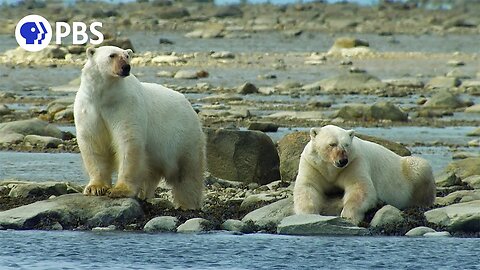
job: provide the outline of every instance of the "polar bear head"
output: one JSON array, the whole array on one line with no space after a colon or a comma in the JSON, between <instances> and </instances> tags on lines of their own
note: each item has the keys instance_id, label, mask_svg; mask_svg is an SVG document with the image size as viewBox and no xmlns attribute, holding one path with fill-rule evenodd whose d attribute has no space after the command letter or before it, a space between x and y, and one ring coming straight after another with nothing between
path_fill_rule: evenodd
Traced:
<instances>
[{"instance_id":1,"label":"polar bear head","mask_svg":"<svg viewBox=\"0 0 480 270\"><path fill-rule=\"evenodd\" d=\"M110 77L117 78L121 78L129 76L131 67L130 63L133 53L131 49L124 50L120 48L113 46L103 46L98 48L88 48L86 52L87 56L87 62L84 68L87 69L96 68L96 72L99 72L102 76L106 78Z\"/></svg>"},{"instance_id":2,"label":"polar bear head","mask_svg":"<svg viewBox=\"0 0 480 270\"><path fill-rule=\"evenodd\" d=\"M310 133L312 149L318 154L318 157L324 162L329 163L338 168L342 168L347 166L353 157L353 152L352 143L355 133L353 130L346 130L333 125L329 125L319 128L311 128Z\"/></svg>"}]
</instances>

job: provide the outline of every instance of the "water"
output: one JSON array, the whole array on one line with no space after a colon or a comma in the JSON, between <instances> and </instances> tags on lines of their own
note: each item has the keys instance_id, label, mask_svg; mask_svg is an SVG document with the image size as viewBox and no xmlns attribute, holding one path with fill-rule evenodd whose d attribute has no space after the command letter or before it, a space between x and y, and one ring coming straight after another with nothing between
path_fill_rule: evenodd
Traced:
<instances>
[{"instance_id":1,"label":"water","mask_svg":"<svg viewBox=\"0 0 480 270\"><path fill-rule=\"evenodd\" d=\"M0 252L0 268L5 269L190 269L376 269L478 269L480 246L478 239L446 238L349 237L302 237L258 234L248 235L233 235L225 233L201 234L153 234L117 232L100 233L64 231L60 232L35 231L0 231L0 241L2 245Z\"/></svg>"}]
</instances>

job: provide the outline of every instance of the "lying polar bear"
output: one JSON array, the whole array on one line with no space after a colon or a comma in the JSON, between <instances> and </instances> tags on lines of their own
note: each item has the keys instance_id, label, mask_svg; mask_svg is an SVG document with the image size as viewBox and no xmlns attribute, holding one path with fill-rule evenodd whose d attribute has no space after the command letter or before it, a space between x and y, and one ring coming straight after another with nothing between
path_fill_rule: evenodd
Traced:
<instances>
[{"instance_id":1,"label":"lying polar bear","mask_svg":"<svg viewBox=\"0 0 480 270\"><path fill-rule=\"evenodd\" d=\"M91 48L87 49L87 61L82 71L81 84L74 103L74 114L78 143L84 164L90 178L89 182L84 191L85 195L102 195L107 194L112 197L132 197L149 198L153 196L159 181L163 178L171 185L174 201L177 207L185 209L195 209L201 207L204 186L205 148L205 140L200 121L188 100L182 94L157 84L140 82L134 75L130 74L132 51L110 46L106 46L95 49ZM118 179L113 189L111 177L114 170L118 170Z\"/></svg>"},{"instance_id":2,"label":"lying polar bear","mask_svg":"<svg viewBox=\"0 0 480 270\"><path fill-rule=\"evenodd\" d=\"M432 205L435 198L435 185L431 167L426 160L416 157L402 157L380 145L354 137L354 130L345 130L336 126L328 125L321 128L312 128L310 132L311 139L304 149L300 159L299 170L294 189L294 209L296 214L316 214L325 211L324 207L327 202L327 194L338 189L344 190L343 205L341 216L357 224L363 220L366 211L376 206L379 201L386 203L401 209L412 206L427 206Z\"/></svg>"}]
</instances>

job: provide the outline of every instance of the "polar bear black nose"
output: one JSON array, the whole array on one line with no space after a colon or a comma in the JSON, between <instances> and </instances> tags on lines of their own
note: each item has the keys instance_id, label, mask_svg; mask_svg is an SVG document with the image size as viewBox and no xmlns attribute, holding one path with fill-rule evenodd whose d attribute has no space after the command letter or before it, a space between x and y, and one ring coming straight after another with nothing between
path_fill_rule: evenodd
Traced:
<instances>
[{"instance_id":1,"label":"polar bear black nose","mask_svg":"<svg viewBox=\"0 0 480 270\"><path fill-rule=\"evenodd\" d=\"M347 165L348 163L348 159L342 159L336 162L337 167L341 168Z\"/></svg>"},{"instance_id":2,"label":"polar bear black nose","mask_svg":"<svg viewBox=\"0 0 480 270\"><path fill-rule=\"evenodd\" d=\"M128 64L122 67L121 77L122 76L129 76L130 70L131 70L131 66Z\"/></svg>"}]
</instances>

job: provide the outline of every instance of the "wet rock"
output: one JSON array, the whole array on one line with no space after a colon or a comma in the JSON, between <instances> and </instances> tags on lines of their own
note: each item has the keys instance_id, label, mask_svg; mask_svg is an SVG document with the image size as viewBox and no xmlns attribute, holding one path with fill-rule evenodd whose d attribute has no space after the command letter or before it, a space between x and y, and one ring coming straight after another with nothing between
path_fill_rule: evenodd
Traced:
<instances>
[{"instance_id":1,"label":"wet rock","mask_svg":"<svg viewBox=\"0 0 480 270\"><path fill-rule=\"evenodd\" d=\"M201 218L193 218L188 220L184 223L179 226L178 225L177 232L180 233L196 233L208 231L212 229L213 229L212 224L211 222L205 219Z\"/></svg>"},{"instance_id":2,"label":"wet rock","mask_svg":"<svg viewBox=\"0 0 480 270\"><path fill-rule=\"evenodd\" d=\"M156 217L148 221L145 225L143 229L144 231L149 232L175 232L177 228L178 219L176 217L170 216L162 216L160 217Z\"/></svg>"},{"instance_id":3,"label":"wet rock","mask_svg":"<svg viewBox=\"0 0 480 270\"><path fill-rule=\"evenodd\" d=\"M366 121L379 120L406 121L408 120L408 114L393 104L389 102L378 102L372 105L360 104L350 104L343 107L333 116L336 117L340 117L346 120L362 120Z\"/></svg>"},{"instance_id":4,"label":"wet rock","mask_svg":"<svg viewBox=\"0 0 480 270\"><path fill-rule=\"evenodd\" d=\"M69 107L54 114L54 115L53 119L56 121L68 121L70 122L74 120L74 114L73 105Z\"/></svg>"},{"instance_id":5,"label":"wet rock","mask_svg":"<svg viewBox=\"0 0 480 270\"><path fill-rule=\"evenodd\" d=\"M423 226L419 226L421 227L417 227L410 230L405 234L405 236L414 237L419 237L423 236L427 233L437 232L433 229L428 227Z\"/></svg>"},{"instance_id":6,"label":"wet rock","mask_svg":"<svg viewBox=\"0 0 480 270\"><path fill-rule=\"evenodd\" d=\"M245 95L248 94L253 94L258 93L258 88L253 84L248 82L243 84L237 88L237 93Z\"/></svg>"},{"instance_id":7,"label":"wet rock","mask_svg":"<svg viewBox=\"0 0 480 270\"><path fill-rule=\"evenodd\" d=\"M255 130L265 132L277 132L279 125L276 124L271 122L253 122L249 124L248 129L249 130Z\"/></svg>"},{"instance_id":8,"label":"wet rock","mask_svg":"<svg viewBox=\"0 0 480 270\"><path fill-rule=\"evenodd\" d=\"M0 224L3 228L20 229L30 229L43 228L57 222L67 229L75 228L80 225L84 225L88 227L106 226L114 224L129 224L138 218L142 218L144 214L142 208L136 200L128 198L126 199L113 199L103 196L85 196L81 194L68 194L44 201L40 201L27 205L1 212L0 213Z\"/></svg>"},{"instance_id":9,"label":"wet rock","mask_svg":"<svg viewBox=\"0 0 480 270\"><path fill-rule=\"evenodd\" d=\"M215 52L210 55L212 58L217 59L231 59L235 58L235 56L232 52L228 51L218 51L220 52Z\"/></svg>"},{"instance_id":10,"label":"wet rock","mask_svg":"<svg viewBox=\"0 0 480 270\"><path fill-rule=\"evenodd\" d=\"M55 196L59 196L71 193L81 193L83 190L83 188L75 184L67 182L44 182L38 183L15 181L5 181L0 183L3 186L8 185L11 189L8 195L13 198L23 198L48 197L53 195Z\"/></svg>"},{"instance_id":11,"label":"wet rock","mask_svg":"<svg viewBox=\"0 0 480 270\"><path fill-rule=\"evenodd\" d=\"M11 122L4 123L0 124L0 133L7 134L7 133L12 134L32 135L47 136L58 138L62 138L63 136L62 132L56 126L43 121L38 119L32 119L28 120L22 120Z\"/></svg>"},{"instance_id":12,"label":"wet rock","mask_svg":"<svg viewBox=\"0 0 480 270\"><path fill-rule=\"evenodd\" d=\"M436 225L445 227L449 230L453 231L474 232L480 232L480 211L477 210L480 209L480 200L477 200L468 202L455 204L440 208L435 209L425 212L425 216L428 222L432 223Z\"/></svg>"},{"instance_id":13,"label":"wet rock","mask_svg":"<svg viewBox=\"0 0 480 270\"><path fill-rule=\"evenodd\" d=\"M435 182L437 187L448 187L458 185L461 183L460 179L456 176L454 172L445 172L435 177Z\"/></svg>"},{"instance_id":14,"label":"wet rock","mask_svg":"<svg viewBox=\"0 0 480 270\"><path fill-rule=\"evenodd\" d=\"M463 181L462 182L475 189L480 189L480 175L473 175L461 180Z\"/></svg>"},{"instance_id":15,"label":"wet rock","mask_svg":"<svg viewBox=\"0 0 480 270\"><path fill-rule=\"evenodd\" d=\"M473 175L480 175L480 157L471 157L473 158L468 158L461 160L457 160L452 162L446 167L445 172L453 172L458 178L463 179Z\"/></svg>"},{"instance_id":16,"label":"wet rock","mask_svg":"<svg viewBox=\"0 0 480 270\"><path fill-rule=\"evenodd\" d=\"M203 39L210 38L220 38L224 36L224 29L225 27L221 24L209 24L204 26L206 27L202 29L195 30L186 34L185 36L189 38L205 38Z\"/></svg>"},{"instance_id":17,"label":"wet rock","mask_svg":"<svg viewBox=\"0 0 480 270\"><path fill-rule=\"evenodd\" d=\"M102 42L102 46L115 46L124 49L124 50L129 49L135 51L135 50L131 41L129 38L121 37L116 37L118 38L106 39Z\"/></svg>"},{"instance_id":18,"label":"wet rock","mask_svg":"<svg viewBox=\"0 0 480 270\"><path fill-rule=\"evenodd\" d=\"M476 129L468 133L467 132L467 136L480 136L480 128L476 128Z\"/></svg>"},{"instance_id":19,"label":"wet rock","mask_svg":"<svg viewBox=\"0 0 480 270\"><path fill-rule=\"evenodd\" d=\"M156 10L155 14L158 18L163 19L169 20L170 19L174 19L186 17L190 16L190 14L186 8L181 7L169 6L170 7L165 7Z\"/></svg>"},{"instance_id":20,"label":"wet rock","mask_svg":"<svg viewBox=\"0 0 480 270\"><path fill-rule=\"evenodd\" d=\"M442 206L453 205L451 204L467 202L475 200L480 200L480 190L460 190L451 193L444 197L437 197L435 201L435 204Z\"/></svg>"},{"instance_id":21,"label":"wet rock","mask_svg":"<svg viewBox=\"0 0 480 270\"><path fill-rule=\"evenodd\" d=\"M442 108L454 108L465 107L466 103L458 97L458 95L453 94L451 91L447 90L441 90L436 93L429 99L427 101L424 105L425 107Z\"/></svg>"},{"instance_id":22,"label":"wet rock","mask_svg":"<svg viewBox=\"0 0 480 270\"><path fill-rule=\"evenodd\" d=\"M244 229L246 226L245 222L239 220L231 219L227 219L229 220L224 221L221 226L223 230L231 231L236 232L244 232Z\"/></svg>"},{"instance_id":23,"label":"wet rock","mask_svg":"<svg viewBox=\"0 0 480 270\"><path fill-rule=\"evenodd\" d=\"M477 104L466 108L465 111L467 113L480 113L480 104Z\"/></svg>"},{"instance_id":24,"label":"wet rock","mask_svg":"<svg viewBox=\"0 0 480 270\"><path fill-rule=\"evenodd\" d=\"M32 135L28 135L24 137L24 142L29 144L33 146L39 146L47 148L57 148L62 142L63 144L63 140L58 138L47 136Z\"/></svg>"},{"instance_id":25,"label":"wet rock","mask_svg":"<svg viewBox=\"0 0 480 270\"><path fill-rule=\"evenodd\" d=\"M210 129L206 129L207 141L207 161L208 171L215 176L223 179L248 183L254 182L263 185L280 179L279 166L279 159L277 151L271 139L267 135L262 132L256 131L244 131L221 129L216 130Z\"/></svg>"},{"instance_id":26,"label":"wet rock","mask_svg":"<svg viewBox=\"0 0 480 270\"><path fill-rule=\"evenodd\" d=\"M345 91L352 91L356 92L360 90L369 89L377 89L382 88L386 85L381 80L374 76L367 73L345 73L333 77L322 80L320 85L324 91L329 92L344 90Z\"/></svg>"},{"instance_id":27,"label":"wet rock","mask_svg":"<svg viewBox=\"0 0 480 270\"><path fill-rule=\"evenodd\" d=\"M440 89L451 88L457 87L461 85L461 80L458 78L454 77L450 77L438 76L440 77L435 77L430 80L426 85L426 87L431 89L440 88Z\"/></svg>"},{"instance_id":28,"label":"wet rock","mask_svg":"<svg viewBox=\"0 0 480 270\"><path fill-rule=\"evenodd\" d=\"M361 236L370 234L367 229L358 227L347 221L339 217L333 216L325 216L309 214L310 215L295 215L284 218L278 226L276 231L280 234L295 235L356 235L354 236L363 235Z\"/></svg>"},{"instance_id":29,"label":"wet rock","mask_svg":"<svg viewBox=\"0 0 480 270\"><path fill-rule=\"evenodd\" d=\"M451 237L451 234L447 231L443 231L441 232L428 232L423 235L423 237Z\"/></svg>"},{"instance_id":30,"label":"wet rock","mask_svg":"<svg viewBox=\"0 0 480 270\"><path fill-rule=\"evenodd\" d=\"M6 115L11 113L12 112L8 107L8 106L4 104L0 104L0 116Z\"/></svg>"},{"instance_id":31,"label":"wet rock","mask_svg":"<svg viewBox=\"0 0 480 270\"><path fill-rule=\"evenodd\" d=\"M278 225L282 219L293 214L293 198L286 198L273 203L255 210L247 214L242 220L243 222L252 221L253 223L261 228L264 228Z\"/></svg>"},{"instance_id":32,"label":"wet rock","mask_svg":"<svg viewBox=\"0 0 480 270\"><path fill-rule=\"evenodd\" d=\"M283 137L278 143L278 148L280 160L280 171L282 180L288 182L294 181L298 172L300 156L305 146L310 141L310 137L308 132L293 132ZM356 136L364 140L370 141L381 145L396 153L401 156L408 156L412 154L407 148L400 144L377 137L360 134L356 134Z\"/></svg>"},{"instance_id":33,"label":"wet rock","mask_svg":"<svg viewBox=\"0 0 480 270\"><path fill-rule=\"evenodd\" d=\"M253 194L245 198L241 204L240 207L241 210L250 209L258 205L264 205L278 200L275 195L274 195L267 193L261 193L259 194Z\"/></svg>"},{"instance_id":34,"label":"wet rock","mask_svg":"<svg viewBox=\"0 0 480 270\"><path fill-rule=\"evenodd\" d=\"M347 57L355 57L372 53L369 47L369 42L358 39L347 37L343 37L335 40L333 45L326 54L329 55L337 55Z\"/></svg>"},{"instance_id":35,"label":"wet rock","mask_svg":"<svg viewBox=\"0 0 480 270\"><path fill-rule=\"evenodd\" d=\"M370 224L371 227L378 228L383 228L387 226L387 225L391 225L403 223L404 219L400 210L390 205L386 205L377 211L374 216Z\"/></svg>"},{"instance_id":36,"label":"wet rock","mask_svg":"<svg viewBox=\"0 0 480 270\"><path fill-rule=\"evenodd\" d=\"M233 5L228 5L226 6L222 6L218 7L213 15L213 16L218 18L235 17L241 17L243 16L243 12L240 8L240 7Z\"/></svg>"}]
</instances>

